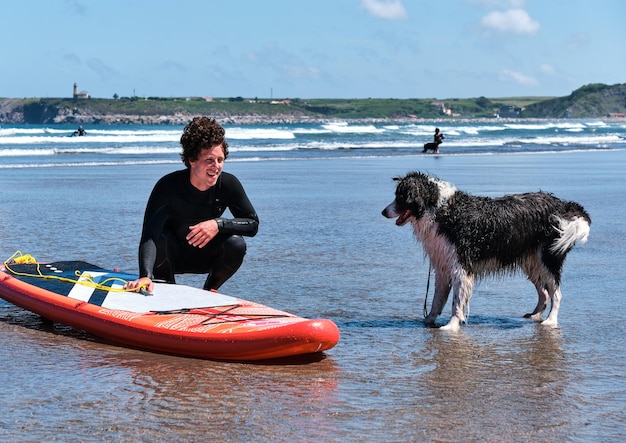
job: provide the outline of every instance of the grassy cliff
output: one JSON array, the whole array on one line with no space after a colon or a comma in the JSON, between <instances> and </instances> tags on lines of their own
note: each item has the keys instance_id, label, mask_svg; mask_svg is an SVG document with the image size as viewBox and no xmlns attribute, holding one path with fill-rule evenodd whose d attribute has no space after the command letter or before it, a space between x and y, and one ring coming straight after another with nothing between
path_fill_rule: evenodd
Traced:
<instances>
[{"instance_id":1,"label":"grassy cliff","mask_svg":"<svg viewBox=\"0 0 626 443\"><path fill-rule=\"evenodd\" d=\"M557 98L542 101L528 105L522 112L522 117L538 117L549 116L553 118L577 118L600 117L608 117L614 114L626 114L626 84L619 84L610 86L603 84L591 84L579 88L567 97Z\"/></svg>"}]
</instances>

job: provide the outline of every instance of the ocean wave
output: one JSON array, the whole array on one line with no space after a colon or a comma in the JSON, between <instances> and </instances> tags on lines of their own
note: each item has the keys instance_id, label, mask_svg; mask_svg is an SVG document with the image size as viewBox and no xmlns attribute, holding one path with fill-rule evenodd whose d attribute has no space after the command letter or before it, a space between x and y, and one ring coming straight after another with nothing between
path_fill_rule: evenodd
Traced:
<instances>
[{"instance_id":1,"label":"ocean wave","mask_svg":"<svg viewBox=\"0 0 626 443\"><path fill-rule=\"evenodd\" d=\"M252 128L252 129L240 127L226 128L226 138L229 139L243 140L260 139L291 139L295 138L294 133L290 130L275 128Z\"/></svg>"},{"instance_id":2,"label":"ocean wave","mask_svg":"<svg viewBox=\"0 0 626 443\"><path fill-rule=\"evenodd\" d=\"M377 155L352 155L348 154L335 156L317 156L313 157L301 156L296 157L290 156L277 156L265 157L255 156L243 158L229 158L228 163L264 162L269 161L301 161L332 160L367 159L386 158L419 158L424 156L457 157L496 156L545 155L569 155L583 152L594 153L613 152L617 151L624 152L626 148L609 150L595 149L575 149L553 150L548 149L540 151L503 151L499 152L491 151L441 152L437 154L426 154L419 152L412 153ZM144 165L159 165L164 164L181 165L180 160L160 159L162 160L143 160L109 161L29 163L0 164L0 169L56 168L95 167L106 167Z\"/></svg>"},{"instance_id":3,"label":"ocean wave","mask_svg":"<svg viewBox=\"0 0 626 443\"><path fill-rule=\"evenodd\" d=\"M165 147L145 146L124 146L118 147L99 148L95 147L73 148L30 148L4 149L0 148L0 157L29 157L33 156L38 157L42 156L65 155L83 155L87 154L96 155L144 155L167 154L175 154L179 153L180 149L169 148Z\"/></svg>"},{"instance_id":4,"label":"ocean wave","mask_svg":"<svg viewBox=\"0 0 626 443\"><path fill-rule=\"evenodd\" d=\"M100 143L115 143L119 144L126 143L146 143L150 142L154 143L167 142L178 143L180 139L180 135L176 135L169 133L163 133L159 134L139 134L117 135L108 134L98 135L88 135L77 137L72 137L20 135L19 136L13 135L0 137L0 146L5 145L30 145L53 144L77 144Z\"/></svg>"},{"instance_id":5,"label":"ocean wave","mask_svg":"<svg viewBox=\"0 0 626 443\"><path fill-rule=\"evenodd\" d=\"M175 161L173 160L131 160L127 161L109 161L111 162L103 161L97 162L93 161L89 162L66 162L44 163L26 163L4 164L0 164L0 169L17 169L40 168L65 167L85 167L108 166L148 165L169 164L181 164L180 160Z\"/></svg>"},{"instance_id":6,"label":"ocean wave","mask_svg":"<svg viewBox=\"0 0 626 443\"><path fill-rule=\"evenodd\" d=\"M513 152L562 152L566 150L605 149L620 149L626 146L626 124L612 122L582 121L526 122L522 121L460 122L451 121L401 124L376 123L328 122L321 124L288 124L245 126L226 126L226 134L232 154L228 161L251 161L255 159L284 158L293 159L353 156L370 156L381 157L420 154L424 143L431 141L436 125L447 136L441 148L441 155L456 155ZM0 128L0 161L7 166L30 163L57 165L63 163L82 165L99 165L120 162L179 162L181 127L141 126L102 126L86 127L88 134L80 137L68 137L69 127L42 126L34 128L21 126Z\"/></svg>"},{"instance_id":7,"label":"ocean wave","mask_svg":"<svg viewBox=\"0 0 626 443\"><path fill-rule=\"evenodd\" d=\"M498 149L503 147L531 149L535 151L554 146L588 146L595 147L620 146L626 144L626 139L616 134L609 134L600 136L592 136L558 135L523 138L511 137L491 138L485 137L463 138L458 139L448 138L441 147L442 150L453 150L479 148ZM307 151L376 150L381 151L411 149L422 150L423 140L406 138L398 140L373 140L369 139L351 140L302 141L275 143L256 143L232 144L229 148L231 153L249 154L275 152ZM180 145L126 144L101 146L92 144L88 145L52 146L8 147L0 146L0 157L25 157L61 155L90 156L96 155L129 156L143 156L166 155L177 156L181 150Z\"/></svg>"},{"instance_id":8,"label":"ocean wave","mask_svg":"<svg viewBox=\"0 0 626 443\"><path fill-rule=\"evenodd\" d=\"M324 124L321 126L332 132L344 134L348 133L355 134L377 134L387 131L383 128L379 128L374 125L353 125L347 124L343 123L332 123Z\"/></svg>"}]
</instances>

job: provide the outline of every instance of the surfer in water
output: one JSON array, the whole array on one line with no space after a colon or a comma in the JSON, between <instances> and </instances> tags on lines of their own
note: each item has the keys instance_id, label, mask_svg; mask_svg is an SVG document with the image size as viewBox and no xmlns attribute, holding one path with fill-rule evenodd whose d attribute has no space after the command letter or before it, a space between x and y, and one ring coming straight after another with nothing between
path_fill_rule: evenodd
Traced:
<instances>
[{"instance_id":1,"label":"surfer in water","mask_svg":"<svg viewBox=\"0 0 626 443\"><path fill-rule=\"evenodd\" d=\"M239 180L234 175L221 171L229 152L224 129L214 119L206 117L195 117L184 129L180 142L182 146L181 159L187 168L166 175L159 180L154 187L147 203L138 254L140 279L125 284L125 289L153 291L154 287L153 279L175 284L175 274L189 273L208 274L204 287L205 290L217 289L240 268L246 252L246 243L242 236L254 237L258 230L258 217ZM222 217L227 208L234 218Z\"/></svg>"},{"instance_id":2,"label":"surfer in water","mask_svg":"<svg viewBox=\"0 0 626 443\"><path fill-rule=\"evenodd\" d=\"M77 130L74 131L72 135L75 136L83 136L85 135L85 131L82 126L79 126Z\"/></svg>"}]
</instances>

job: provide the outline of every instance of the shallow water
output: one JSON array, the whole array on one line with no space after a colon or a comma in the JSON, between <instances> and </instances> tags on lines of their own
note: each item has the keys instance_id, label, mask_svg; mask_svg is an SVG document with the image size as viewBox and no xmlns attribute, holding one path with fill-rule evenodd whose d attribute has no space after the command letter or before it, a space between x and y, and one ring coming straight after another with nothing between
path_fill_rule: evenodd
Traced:
<instances>
[{"instance_id":1,"label":"shallow water","mask_svg":"<svg viewBox=\"0 0 626 443\"><path fill-rule=\"evenodd\" d=\"M343 335L338 345L320 358L268 364L240 364L187 359L118 347L62 325L53 324L0 300L0 439L7 441L203 441L216 438L225 441L575 441L623 441L626 437L626 403L623 287L626 179L623 174L626 158L624 150L475 156L405 156L385 158L243 162L227 163L226 169L240 177L262 220L258 236L248 241L248 254L241 270L221 288L224 293L250 299L307 317L328 317L337 323ZM414 169L434 173L469 192L490 196L540 189L582 203L593 218L589 243L573 248L564 267L559 328L544 328L520 317L537 303L534 288L521 276L485 280L476 286L471 302L469 322L456 334L423 327L422 312L429 268L408 227L399 228L379 214L393 197L393 177ZM79 259L136 272L136 249L145 202L155 180L178 166L165 164L103 167L0 169L0 235L3 260L18 250L46 261ZM200 285L204 277L184 276L179 281ZM448 305L438 323L444 324L450 314Z\"/></svg>"}]
</instances>

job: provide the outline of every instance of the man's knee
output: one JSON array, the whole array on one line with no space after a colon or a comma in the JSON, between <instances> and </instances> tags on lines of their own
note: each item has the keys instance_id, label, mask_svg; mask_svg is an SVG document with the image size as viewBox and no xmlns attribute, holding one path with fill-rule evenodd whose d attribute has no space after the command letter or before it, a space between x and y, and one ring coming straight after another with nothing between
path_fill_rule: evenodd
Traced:
<instances>
[{"instance_id":1,"label":"man's knee","mask_svg":"<svg viewBox=\"0 0 626 443\"><path fill-rule=\"evenodd\" d=\"M242 236L236 235L230 235L224 242L224 251L226 256L234 258L239 258L243 259L246 253L247 249L246 242Z\"/></svg>"},{"instance_id":2,"label":"man's knee","mask_svg":"<svg viewBox=\"0 0 626 443\"><path fill-rule=\"evenodd\" d=\"M246 242L241 236L233 235L223 240L222 245L222 255L217 257L210 267L208 276L204 286L205 290L217 289L226 281L238 270L242 263L246 252Z\"/></svg>"}]
</instances>

